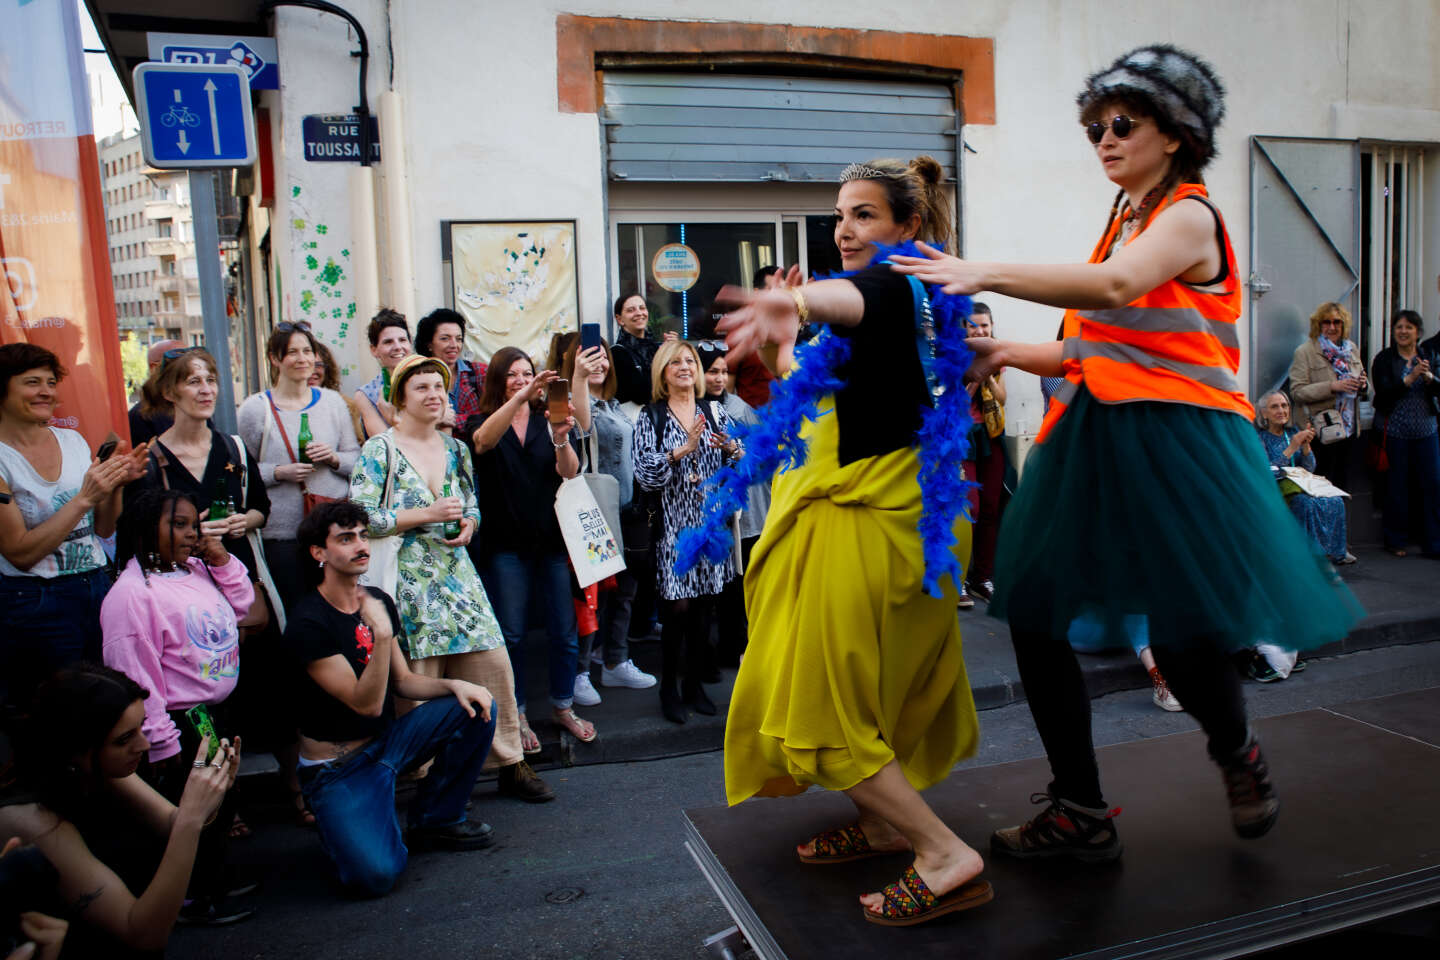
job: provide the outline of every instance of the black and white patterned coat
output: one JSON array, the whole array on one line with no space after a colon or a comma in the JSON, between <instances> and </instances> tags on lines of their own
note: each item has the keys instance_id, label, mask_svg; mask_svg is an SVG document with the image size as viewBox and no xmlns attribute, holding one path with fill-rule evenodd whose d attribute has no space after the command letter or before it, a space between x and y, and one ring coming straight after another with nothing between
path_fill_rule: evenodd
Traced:
<instances>
[{"instance_id":1,"label":"black and white patterned coat","mask_svg":"<svg viewBox=\"0 0 1440 960\"><path fill-rule=\"evenodd\" d=\"M713 433L707 420L697 449L677 463L672 461L668 452L686 444L687 432L667 407L662 438L657 442L651 417L643 411L636 421L633 448L635 478L644 490L660 491L661 531L655 544L657 588L662 599L673 600L720 594L725 583L737 576L733 560L728 557L723 565L714 565L702 559L685 577L678 577L674 570L676 539L681 531L699 523L704 493L704 482L725 464L725 453L709 442ZM728 433L731 420L718 403L711 408L716 421Z\"/></svg>"}]
</instances>

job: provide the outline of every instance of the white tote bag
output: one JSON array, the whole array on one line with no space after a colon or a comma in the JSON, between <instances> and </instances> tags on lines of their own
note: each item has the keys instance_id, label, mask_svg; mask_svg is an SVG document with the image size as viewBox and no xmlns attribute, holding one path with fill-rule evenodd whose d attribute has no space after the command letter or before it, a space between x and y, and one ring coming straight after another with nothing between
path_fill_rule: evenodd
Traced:
<instances>
[{"instance_id":1,"label":"white tote bag","mask_svg":"<svg viewBox=\"0 0 1440 960\"><path fill-rule=\"evenodd\" d=\"M579 586L584 588L622 571L626 567L618 536L614 535L589 486L581 475L562 482L555 497L555 509L560 528Z\"/></svg>"},{"instance_id":2,"label":"white tote bag","mask_svg":"<svg viewBox=\"0 0 1440 960\"><path fill-rule=\"evenodd\" d=\"M403 537L399 532L387 536L370 539L370 561L367 571L360 578L360 582L379 589L398 602L396 592L398 588L398 557ZM395 464L393 439L382 434L382 441L386 449L386 479L379 508L387 510L391 508L392 493Z\"/></svg>"}]
</instances>

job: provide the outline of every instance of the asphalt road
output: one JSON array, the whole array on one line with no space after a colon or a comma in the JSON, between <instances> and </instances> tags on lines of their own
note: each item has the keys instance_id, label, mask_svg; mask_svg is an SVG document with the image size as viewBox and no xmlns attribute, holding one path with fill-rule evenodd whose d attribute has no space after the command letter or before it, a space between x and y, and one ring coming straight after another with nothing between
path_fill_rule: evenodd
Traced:
<instances>
[{"instance_id":1,"label":"asphalt road","mask_svg":"<svg viewBox=\"0 0 1440 960\"><path fill-rule=\"evenodd\" d=\"M235 845L236 860L265 875L265 886L251 898L260 913L248 922L218 930L178 930L166 955L197 960L272 958L507 958L653 960L703 957L702 939L730 925L729 918L683 848L682 809L722 803L722 755L714 752L646 762L603 764L545 772L560 797L552 804L530 806L498 798L482 784L471 815L493 824L501 841L488 850L465 854L429 853L415 855L399 888L381 901L344 900L328 879L327 864L314 833L283 823L256 822L256 836ZM1253 714L1267 716L1440 685L1440 642L1364 651L1310 662L1309 670L1282 683L1246 686ZM1114 693L1093 702L1097 746L1169 734L1194 728L1187 715L1163 713L1151 705L1148 690ZM982 712L982 749L968 764L988 764L1036 756L1042 752L1026 706L1020 704ZM1216 803L1224 802L1217 776Z\"/></svg>"}]
</instances>

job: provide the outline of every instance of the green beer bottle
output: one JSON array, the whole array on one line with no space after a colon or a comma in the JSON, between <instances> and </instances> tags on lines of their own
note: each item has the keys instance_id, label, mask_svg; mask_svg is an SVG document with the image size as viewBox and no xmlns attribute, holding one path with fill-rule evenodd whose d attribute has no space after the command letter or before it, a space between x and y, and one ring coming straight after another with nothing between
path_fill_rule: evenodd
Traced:
<instances>
[{"instance_id":1,"label":"green beer bottle","mask_svg":"<svg viewBox=\"0 0 1440 960\"><path fill-rule=\"evenodd\" d=\"M314 440L311 432L307 413L301 412L300 428L297 438L297 455L299 463L310 464L311 460L304 448Z\"/></svg>"},{"instance_id":2,"label":"green beer bottle","mask_svg":"<svg viewBox=\"0 0 1440 960\"><path fill-rule=\"evenodd\" d=\"M231 507L227 480L223 475L216 479L213 489L211 501L209 507L207 519L212 521L224 519L231 515L234 511Z\"/></svg>"},{"instance_id":3,"label":"green beer bottle","mask_svg":"<svg viewBox=\"0 0 1440 960\"><path fill-rule=\"evenodd\" d=\"M382 397L384 401L389 402L391 398L391 392L392 374L390 368L382 368Z\"/></svg>"},{"instance_id":4,"label":"green beer bottle","mask_svg":"<svg viewBox=\"0 0 1440 960\"><path fill-rule=\"evenodd\" d=\"M461 522L457 520L446 522L444 529L444 536L448 539L453 539L458 538L461 534ZM453 496L450 482L446 482L443 487L443 497L447 498Z\"/></svg>"}]
</instances>

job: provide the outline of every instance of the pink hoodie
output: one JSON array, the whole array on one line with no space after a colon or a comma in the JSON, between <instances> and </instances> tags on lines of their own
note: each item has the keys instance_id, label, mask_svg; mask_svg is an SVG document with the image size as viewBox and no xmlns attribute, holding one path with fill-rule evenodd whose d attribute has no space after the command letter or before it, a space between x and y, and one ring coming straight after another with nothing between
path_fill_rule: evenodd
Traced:
<instances>
[{"instance_id":1,"label":"pink hoodie","mask_svg":"<svg viewBox=\"0 0 1440 960\"><path fill-rule=\"evenodd\" d=\"M180 732L166 712L225 701L235 687L239 672L237 614L243 616L255 599L246 567L232 555L224 566L207 570L203 561L193 557L188 561L189 574L150 574L147 582L135 558L127 564L103 602L100 615L104 663L121 671L151 692L145 703L144 734L150 742L149 759L155 763L179 753Z\"/></svg>"}]
</instances>

